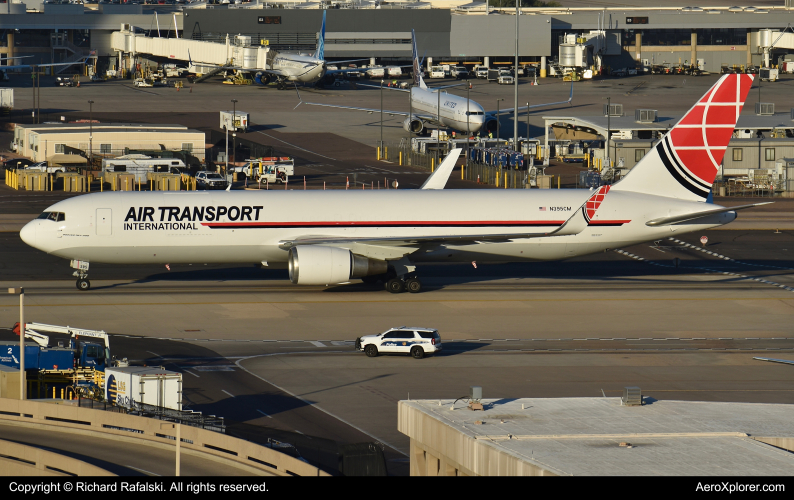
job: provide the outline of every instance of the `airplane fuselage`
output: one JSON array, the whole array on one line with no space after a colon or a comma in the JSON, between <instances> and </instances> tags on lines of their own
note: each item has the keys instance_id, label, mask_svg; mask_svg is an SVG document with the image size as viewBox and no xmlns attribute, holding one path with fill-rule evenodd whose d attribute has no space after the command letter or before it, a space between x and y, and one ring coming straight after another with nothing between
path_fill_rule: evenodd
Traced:
<instances>
[{"instance_id":1,"label":"airplane fuselage","mask_svg":"<svg viewBox=\"0 0 794 500\"><path fill-rule=\"evenodd\" d=\"M549 233L560 227L594 192L586 190L386 190L352 191L257 191L231 192L95 193L64 200L46 210L63 214L63 220L37 219L27 224L19 235L29 245L65 259L121 264L282 263L288 260L288 250L281 243L309 236L361 239L372 238L436 236L467 234ZM612 190L588 225L580 234L506 240L502 242L447 243L419 243L383 248L382 259L398 258L406 252L413 262L486 260L491 261L559 260L719 226L736 218L733 211L673 226L646 226L647 220L703 210L703 203ZM356 253L360 243L335 244Z\"/></svg>"},{"instance_id":2,"label":"airplane fuselage","mask_svg":"<svg viewBox=\"0 0 794 500\"><path fill-rule=\"evenodd\" d=\"M274 59L271 66L271 69L280 71L287 80L304 83L310 83L315 82L321 78L325 72L324 61L312 56L306 56L295 54L279 54Z\"/></svg>"},{"instance_id":3,"label":"airplane fuselage","mask_svg":"<svg viewBox=\"0 0 794 500\"><path fill-rule=\"evenodd\" d=\"M487 120L483 107L475 101L440 90L434 91L417 87L412 87L411 92L412 107L415 113L420 113L437 117L441 125L460 131L474 133L479 132ZM469 113L467 118L467 101Z\"/></svg>"}]
</instances>

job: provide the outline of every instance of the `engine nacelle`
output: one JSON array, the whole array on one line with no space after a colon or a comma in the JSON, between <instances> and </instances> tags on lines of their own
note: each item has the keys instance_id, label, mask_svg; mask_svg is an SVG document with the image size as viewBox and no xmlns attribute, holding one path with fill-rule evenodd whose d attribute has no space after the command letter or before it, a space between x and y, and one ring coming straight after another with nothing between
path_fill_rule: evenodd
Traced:
<instances>
[{"instance_id":1,"label":"engine nacelle","mask_svg":"<svg viewBox=\"0 0 794 500\"><path fill-rule=\"evenodd\" d=\"M496 118L487 118L484 124L484 128L486 133L491 132L495 133L497 130L498 126L498 122Z\"/></svg>"},{"instance_id":2,"label":"engine nacelle","mask_svg":"<svg viewBox=\"0 0 794 500\"><path fill-rule=\"evenodd\" d=\"M256 82L262 85L268 85L271 81L271 77L268 73L262 72L257 72L254 79L255 81Z\"/></svg>"},{"instance_id":3,"label":"engine nacelle","mask_svg":"<svg viewBox=\"0 0 794 500\"><path fill-rule=\"evenodd\" d=\"M424 129L424 125L423 121L415 118L414 119L406 118L403 123L403 127L406 131L417 134L421 133Z\"/></svg>"},{"instance_id":4,"label":"engine nacelle","mask_svg":"<svg viewBox=\"0 0 794 500\"><path fill-rule=\"evenodd\" d=\"M387 273L388 265L385 261L373 259L354 254L347 249L317 245L304 245L290 249L288 262L289 276L292 283L303 285L326 285L344 282L350 279Z\"/></svg>"}]
</instances>

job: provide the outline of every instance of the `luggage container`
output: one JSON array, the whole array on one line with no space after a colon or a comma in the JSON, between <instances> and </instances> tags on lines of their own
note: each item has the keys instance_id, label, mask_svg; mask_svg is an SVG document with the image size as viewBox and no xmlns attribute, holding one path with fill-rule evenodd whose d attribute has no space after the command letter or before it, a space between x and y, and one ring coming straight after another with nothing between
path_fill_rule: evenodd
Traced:
<instances>
[{"instance_id":1,"label":"luggage container","mask_svg":"<svg viewBox=\"0 0 794 500\"><path fill-rule=\"evenodd\" d=\"M182 374L157 367L117 367L105 369L105 395L107 400L113 404L130 409L140 408L142 404L182 411Z\"/></svg>"},{"instance_id":2,"label":"luggage container","mask_svg":"<svg viewBox=\"0 0 794 500\"><path fill-rule=\"evenodd\" d=\"M73 349L65 348L45 348L25 342L25 370L64 370L73 368L75 361ZM18 342L0 342L0 364L15 369L19 369L19 357L20 347Z\"/></svg>"},{"instance_id":3,"label":"luggage container","mask_svg":"<svg viewBox=\"0 0 794 500\"><path fill-rule=\"evenodd\" d=\"M14 108L14 89L10 88L2 88L0 91L0 110L9 111Z\"/></svg>"},{"instance_id":4,"label":"luggage container","mask_svg":"<svg viewBox=\"0 0 794 500\"><path fill-rule=\"evenodd\" d=\"M239 111L220 111L220 128L230 131L238 131L247 132L249 127L249 115L247 112Z\"/></svg>"}]
</instances>

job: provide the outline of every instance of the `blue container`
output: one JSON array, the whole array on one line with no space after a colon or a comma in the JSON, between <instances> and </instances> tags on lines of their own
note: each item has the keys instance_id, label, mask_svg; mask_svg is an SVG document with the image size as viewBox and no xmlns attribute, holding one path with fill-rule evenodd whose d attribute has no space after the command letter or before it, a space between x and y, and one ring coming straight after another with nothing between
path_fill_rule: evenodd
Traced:
<instances>
[{"instance_id":1,"label":"blue container","mask_svg":"<svg viewBox=\"0 0 794 500\"><path fill-rule=\"evenodd\" d=\"M18 342L0 342L0 364L13 368L19 369L20 363L19 359L20 355L20 347ZM38 369L40 347L36 345L25 344L25 369Z\"/></svg>"},{"instance_id":2,"label":"blue container","mask_svg":"<svg viewBox=\"0 0 794 500\"><path fill-rule=\"evenodd\" d=\"M74 350L63 348L40 348L39 355L38 368L42 370L65 370L74 368ZM26 358L26 366L28 364Z\"/></svg>"}]
</instances>

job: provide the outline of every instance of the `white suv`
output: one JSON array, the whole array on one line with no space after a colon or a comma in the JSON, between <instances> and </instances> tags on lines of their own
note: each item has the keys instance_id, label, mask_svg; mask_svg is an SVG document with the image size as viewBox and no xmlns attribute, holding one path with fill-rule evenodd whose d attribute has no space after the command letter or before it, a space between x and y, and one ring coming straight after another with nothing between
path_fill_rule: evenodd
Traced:
<instances>
[{"instance_id":1,"label":"white suv","mask_svg":"<svg viewBox=\"0 0 794 500\"><path fill-rule=\"evenodd\" d=\"M417 359L421 359L427 354L432 354L442 350L440 335L436 329L419 327L402 327L392 329L380 334L363 336L356 339L355 346L357 350L363 350L368 357L376 357L380 353L399 353L408 354Z\"/></svg>"}]
</instances>

